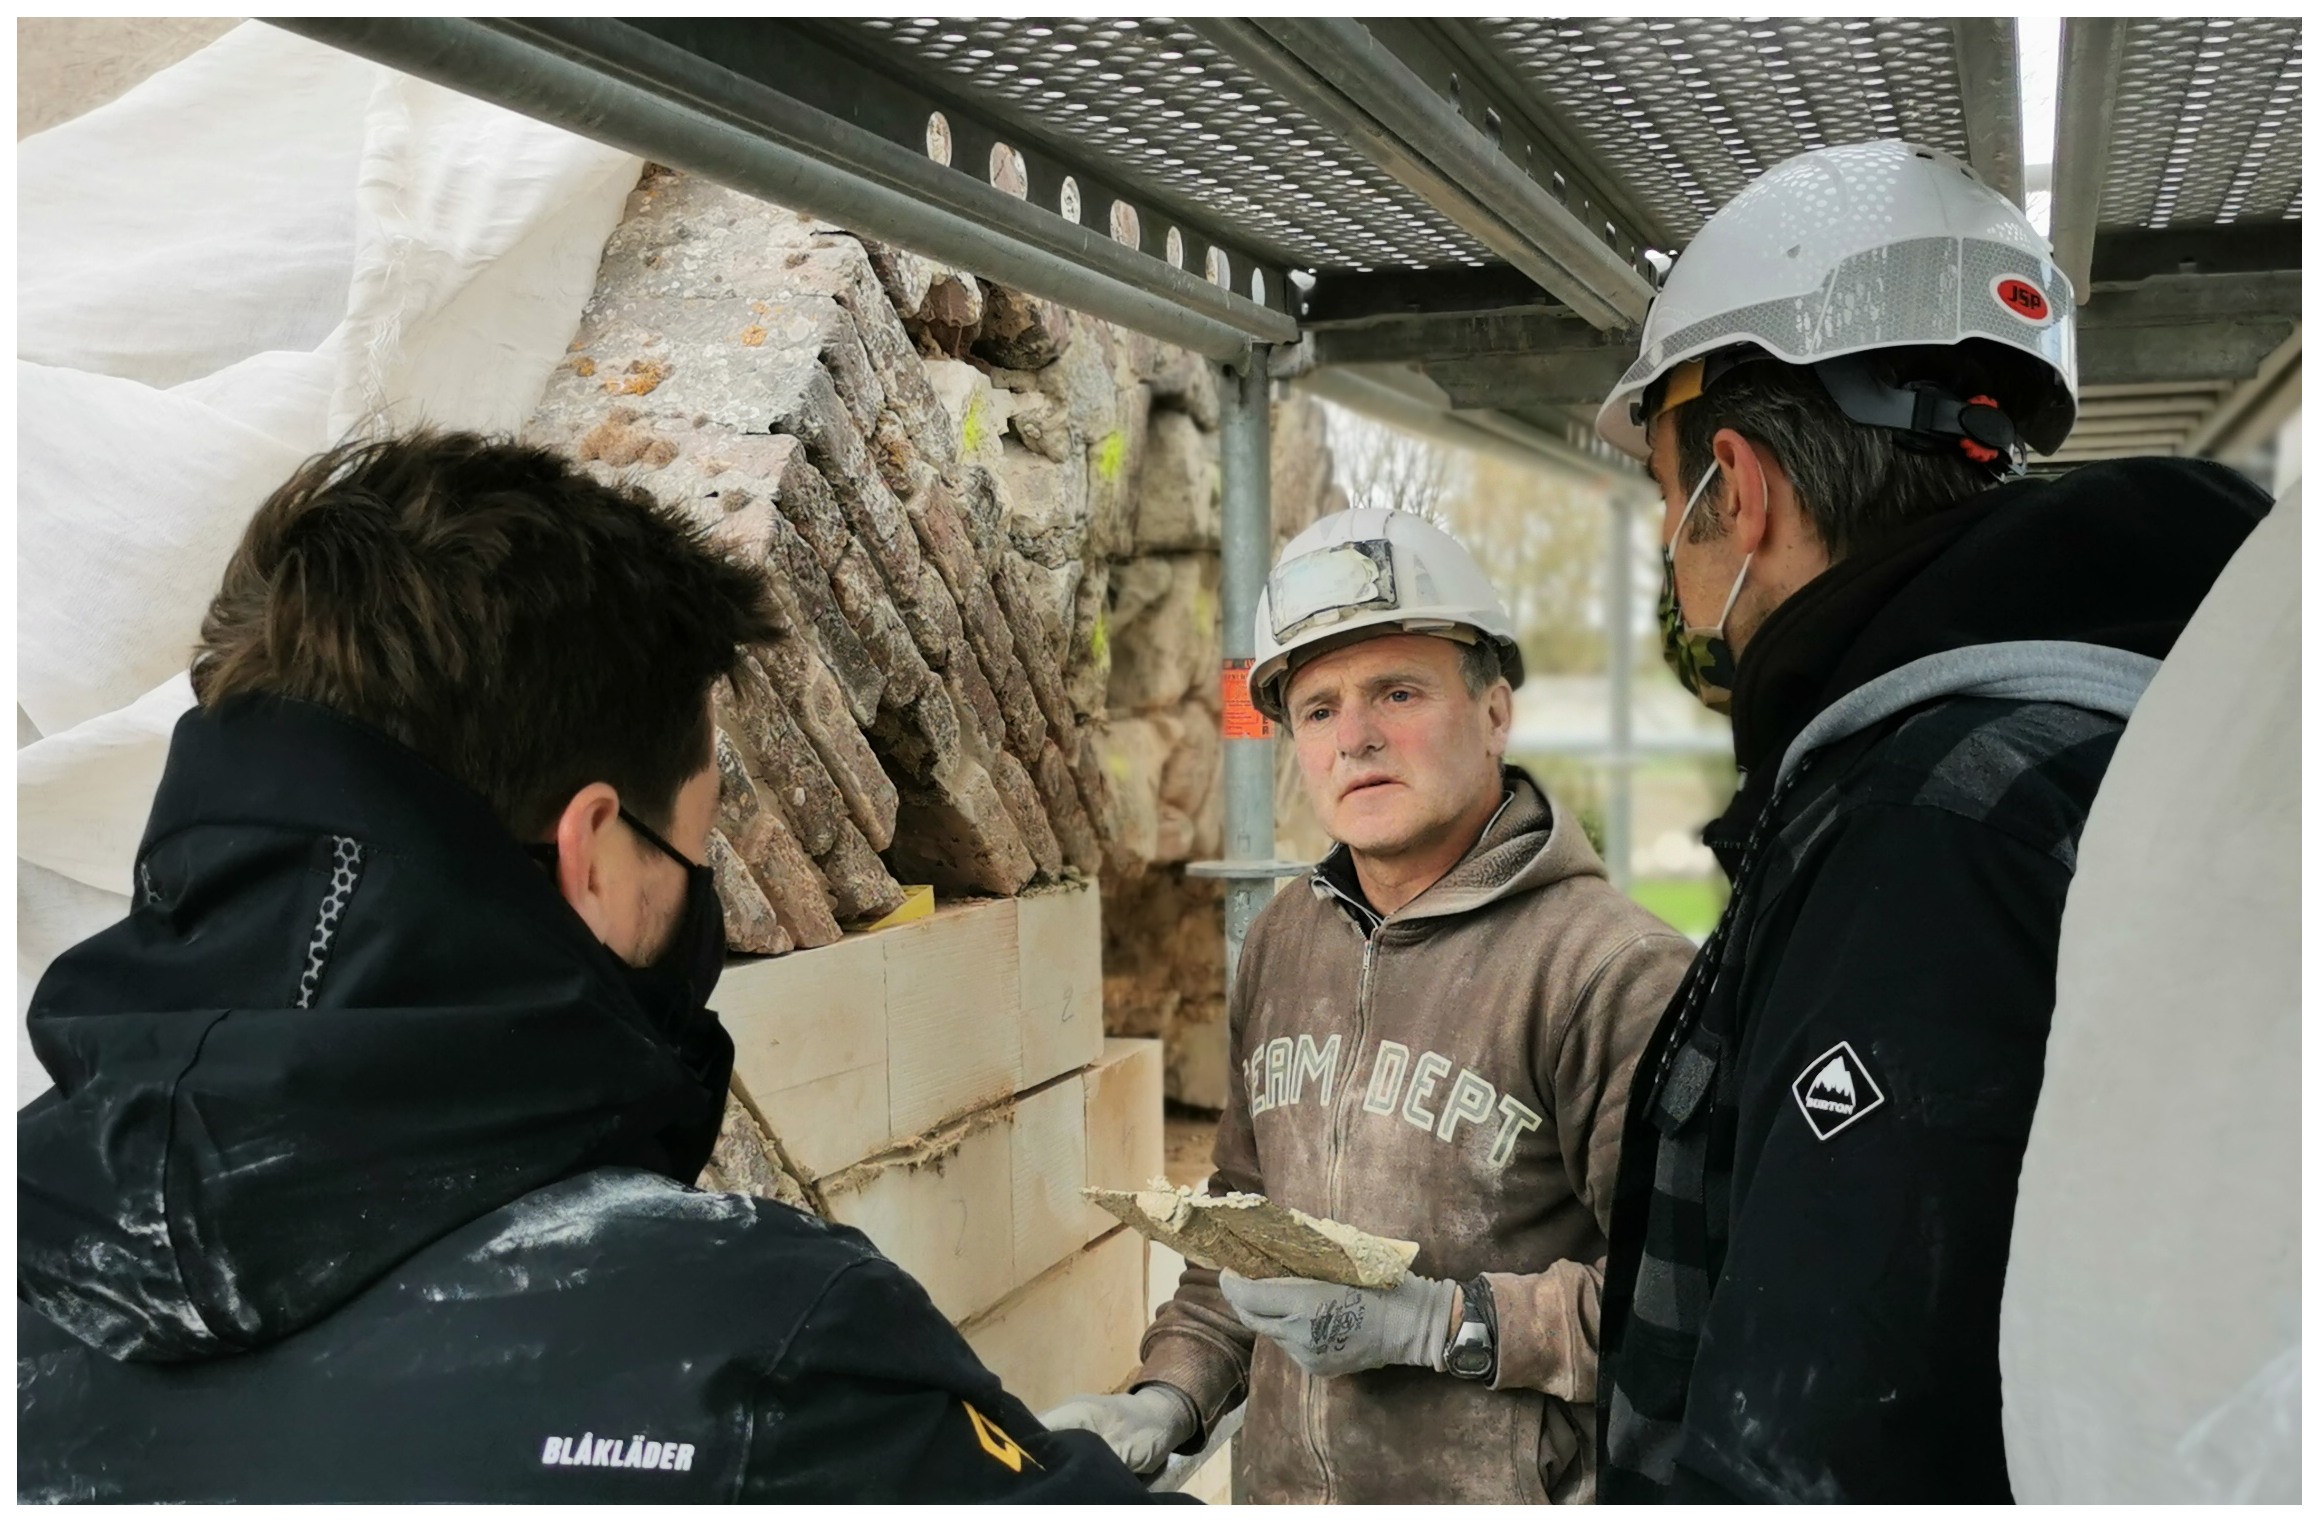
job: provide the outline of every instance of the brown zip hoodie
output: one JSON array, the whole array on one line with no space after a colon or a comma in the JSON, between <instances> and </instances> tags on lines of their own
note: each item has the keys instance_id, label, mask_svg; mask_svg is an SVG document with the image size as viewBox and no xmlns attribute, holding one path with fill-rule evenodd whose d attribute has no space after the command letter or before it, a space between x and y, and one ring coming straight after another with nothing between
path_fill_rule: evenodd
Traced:
<instances>
[{"instance_id":1,"label":"brown zip hoodie","mask_svg":"<svg viewBox=\"0 0 2319 1522\"><path fill-rule=\"evenodd\" d=\"M1500 1317L1498 1378L1487 1386L1418 1367L1396 1367L1337 1377L1310 1376L1236 1320L1211 1271L1192 1267L1143 1340L1140 1381L1163 1381L1188 1393L1208 1427L1246 1395L1241 1465L1245 1499L1260 1502L1579 1502L1593 1499L1597 1302L1630 1073L1693 954L1693 944L1614 890L1570 811L1551 808L1527 773L1507 768L1508 798L1473 849L1443 880L1382 920L1329 884L1329 865L1281 891L1252 924L1229 1005L1233 1084L1215 1146L1213 1191L1248 1191L1420 1246L1415 1272L1459 1281L1487 1271Z\"/></svg>"}]
</instances>

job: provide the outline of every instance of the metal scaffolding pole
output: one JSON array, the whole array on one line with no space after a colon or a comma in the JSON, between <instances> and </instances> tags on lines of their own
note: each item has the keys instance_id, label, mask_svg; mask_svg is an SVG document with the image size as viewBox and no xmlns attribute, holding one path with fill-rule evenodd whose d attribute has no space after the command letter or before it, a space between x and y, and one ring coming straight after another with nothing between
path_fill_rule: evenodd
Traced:
<instances>
[{"instance_id":1,"label":"metal scaffolding pole","mask_svg":"<svg viewBox=\"0 0 2319 1522\"><path fill-rule=\"evenodd\" d=\"M1246 674L1253 663L1256 606L1268 575L1271 549L1269 348L1258 344L1243 367L1218 367L1222 482L1222 643L1225 689L1222 765L1224 793L1224 861L1190 863L1188 875L1224 879L1227 989L1235 973L1248 926L1270 898L1274 879L1304 872L1306 864L1278 861L1274 833L1275 746L1270 727L1244 703Z\"/></svg>"},{"instance_id":2,"label":"metal scaffolding pole","mask_svg":"<svg viewBox=\"0 0 2319 1522\"><path fill-rule=\"evenodd\" d=\"M1625 892L1631 883L1634 752L1633 685L1635 654L1633 591L1633 510L1626 492L1615 492L1611 495L1605 610L1608 638L1611 748L1605 828L1606 865L1613 885Z\"/></svg>"}]
</instances>

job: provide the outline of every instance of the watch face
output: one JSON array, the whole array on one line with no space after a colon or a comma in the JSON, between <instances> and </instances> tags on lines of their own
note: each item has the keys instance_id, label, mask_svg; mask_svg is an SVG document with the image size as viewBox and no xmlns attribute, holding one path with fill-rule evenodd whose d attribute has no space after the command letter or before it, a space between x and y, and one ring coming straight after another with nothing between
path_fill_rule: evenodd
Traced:
<instances>
[{"instance_id":1,"label":"watch face","mask_svg":"<svg viewBox=\"0 0 2319 1522\"><path fill-rule=\"evenodd\" d=\"M1445 1360L1448 1371L1462 1377L1473 1378L1485 1375L1490 1369L1493 1360L1485 1329L1480 1324L1470 1323L1459 1333L1459 1340L1449 1351Z\"/></svg>"}]
</instances>

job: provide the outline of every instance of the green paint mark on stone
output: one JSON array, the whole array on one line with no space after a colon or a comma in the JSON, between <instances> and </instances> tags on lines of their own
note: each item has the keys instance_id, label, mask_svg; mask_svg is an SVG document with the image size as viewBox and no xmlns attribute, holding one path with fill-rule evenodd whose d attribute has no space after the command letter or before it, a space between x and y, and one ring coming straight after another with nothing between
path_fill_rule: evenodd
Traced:
<instances>
[{"instance_id":1,"label":"green paint mark on stone","mask_svg":"<svg viewBox=\"0 0 2319 1522\"><path fill-rule=\"evenodd\" d=\"M961 435L963 452L972 454L980 451L987 437L988 425L988 405L984 398L978 395L970 398L968 409L962 423Z\"/></svg>"},{"instance_id":2,"label":"green paint mark on stone","mask_svg":"<svg viewBox=\"0 0 2319 1522\"><path fill-rule=\"evenodd\" d=\"M1100 667L1107 667L1109 662L1109 638L1107 614L1099 614L1092 628L1090 645L1093 662Z\"/></svg>"}]
</instances>

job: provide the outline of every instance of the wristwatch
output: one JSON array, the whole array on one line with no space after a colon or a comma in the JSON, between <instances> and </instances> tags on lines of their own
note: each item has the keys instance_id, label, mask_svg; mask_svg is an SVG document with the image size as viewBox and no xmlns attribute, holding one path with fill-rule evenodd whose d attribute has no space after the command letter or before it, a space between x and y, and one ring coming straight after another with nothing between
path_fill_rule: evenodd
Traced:
<instances>
[{"instance_id":1,"label":"wristwatch","mask_svg":"<svg viewBox=\"0 0 2319 1522\"><path fill-rule=\"evenodd\" d=\"M1463 1318L1444 1351L1446 1371L1457 1378L1480 1382L1493 1381L1496 1372L1498 1329L1496 1307L1486 1276L1478 1275L1462 1284Z\"/></svg>"}]
</instances>

